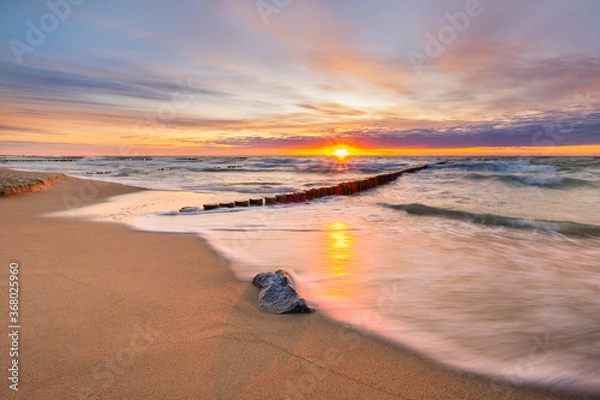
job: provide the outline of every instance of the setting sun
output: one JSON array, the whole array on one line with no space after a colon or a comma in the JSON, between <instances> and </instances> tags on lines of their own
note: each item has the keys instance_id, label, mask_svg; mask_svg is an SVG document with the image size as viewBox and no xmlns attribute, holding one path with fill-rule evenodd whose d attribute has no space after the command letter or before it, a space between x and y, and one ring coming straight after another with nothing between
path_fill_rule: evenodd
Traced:
<instances>
[{"instance_id":1,"label":"setting sun","mask_svg":"<svg viewBox=\"0 0 600 400\"><path fill-rule=\"evenodd\" d=\"M340 149L336 149L333 153L334 156L340 159L343 159L349 156L350 153L349 152L347 149L339 148Z\"/></svg>"}]
</instances>

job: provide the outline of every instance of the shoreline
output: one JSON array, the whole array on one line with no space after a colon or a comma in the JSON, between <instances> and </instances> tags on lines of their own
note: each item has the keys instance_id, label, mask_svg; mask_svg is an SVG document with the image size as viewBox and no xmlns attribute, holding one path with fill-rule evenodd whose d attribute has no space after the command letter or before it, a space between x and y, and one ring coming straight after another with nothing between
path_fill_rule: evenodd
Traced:
<instances>
[{"instance_id":1,"label":"shoreline","mask_svg":"<svg viewBox=\"0 0 600 400\"><path fill-rule=\"evenodd\" d=\"M306 315L271 315L258 307L257 290L248 282L241 282L205 241L195 235L139 232L119 224L91 222L73 218L40 217L41 214L102 202L116 195L145 190L128 186L68 177L36 194L3 198L0 210L5 224L0 243L5 264L18 262L20 270L22 317L20 393L28 398L245 398L336 399L359 398L414 399L582 399L591 397L495 383L490 379L446 368L407 349L333 321L318 313ZM5 350L11 346L5 334L0 344Z\"/></svg>"}]
</instances>

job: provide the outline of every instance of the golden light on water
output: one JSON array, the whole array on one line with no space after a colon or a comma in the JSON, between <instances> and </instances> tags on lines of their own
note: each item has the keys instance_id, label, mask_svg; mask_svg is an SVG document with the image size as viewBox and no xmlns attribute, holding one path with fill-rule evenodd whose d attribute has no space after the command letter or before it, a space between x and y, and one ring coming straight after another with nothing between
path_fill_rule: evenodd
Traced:
<instances>
[{"instance_id":1,"label":"golden light on water","mask_svg":"<svg viewBox=\"0 0 600 400\"><path fill-rule=\"evenodd\" d=\"M327 261L328 274L332 279L327 287L326 292L329 297L342 298L351 296L350 289L352 287L355 258L354 249L354 239L348 226L341 222L336 222L326 226L327 232Z\"/></svg>"}]
</instances>

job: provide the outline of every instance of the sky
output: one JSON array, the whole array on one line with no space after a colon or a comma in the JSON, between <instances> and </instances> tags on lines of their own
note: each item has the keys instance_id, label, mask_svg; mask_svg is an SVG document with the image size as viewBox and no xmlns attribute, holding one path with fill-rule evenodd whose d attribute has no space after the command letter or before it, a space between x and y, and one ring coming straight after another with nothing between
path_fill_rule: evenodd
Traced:
<instances>
[{"instance_id":1,"label":"sky","mask_svg":"<svg viewBox=\"0 0 600 400\"><path fill-rule=\"evenodd\" d=\"M476 154L600 155L600 2L596 0L319 0L132 0L110 1L86 0L0 0L0 155L226 155L316 154L343 146L355 154L407 155Z\"/></svg>"}]
</instances>

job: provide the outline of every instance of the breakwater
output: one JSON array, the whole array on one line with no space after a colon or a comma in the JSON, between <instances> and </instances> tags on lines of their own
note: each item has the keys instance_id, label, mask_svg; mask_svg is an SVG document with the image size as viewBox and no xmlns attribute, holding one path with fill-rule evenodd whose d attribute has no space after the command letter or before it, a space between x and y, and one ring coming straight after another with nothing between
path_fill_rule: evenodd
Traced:
<instances>
[{"instance_id":1,"label":"breakwater","mask_svg":"<svg viewBox=\"0 0 600 400\"><path fill-rule=\"evenodd\" d=\"M228 202L204 204L202 208L198 207L184 207L179 210L181 213L196 212L203 210L208 211L223 208L245 207L256 206L266 206L280 204L301 203L329 196L346 196L358 194L392 182L404 174L414 173L428 168L431 164L427 164L416 167L408 168L388 173L381 174L364 179L340 183L336 185L320 187L298 192L281 194L240 200L233 202ZM444 164L447 162L443 161L435 164Z\"/></svg>"}]
</instances>

